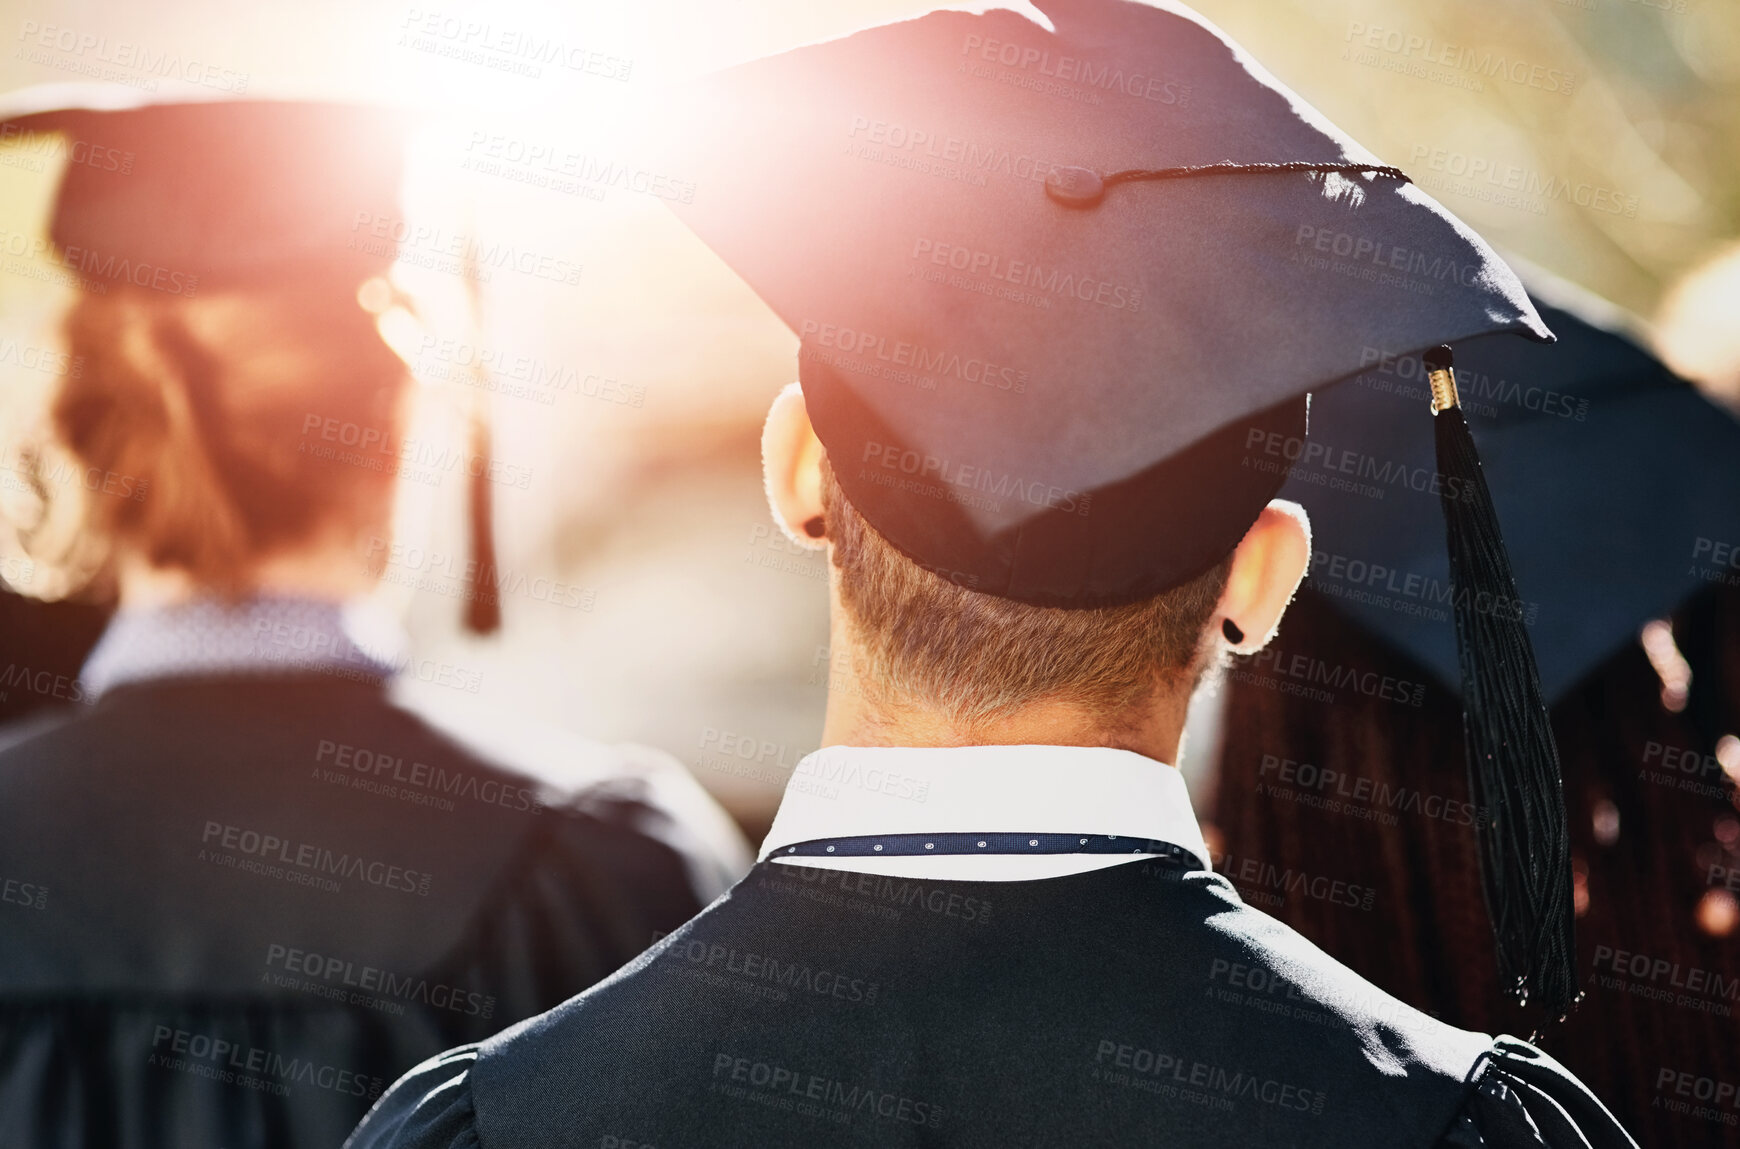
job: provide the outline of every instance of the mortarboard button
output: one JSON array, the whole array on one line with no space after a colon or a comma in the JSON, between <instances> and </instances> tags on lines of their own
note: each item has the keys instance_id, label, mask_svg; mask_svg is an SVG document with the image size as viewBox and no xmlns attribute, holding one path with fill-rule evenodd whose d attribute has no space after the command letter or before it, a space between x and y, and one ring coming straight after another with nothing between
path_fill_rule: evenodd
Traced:
<instances>
[{"instance_id":1,"label":"mortarboard button","mask_svg":"<svg viewBox=\"0 0 1740 1149\"><path fill-rule=\"evenodd\" d=\"M1048 174L1044 185L1046 193L1054 202L1070 208L1083 209L1098 205L1104 195L1106 185L1098 173L1090 169L1078 167L1060 167L1054 169Z\"/></svg>"}]
</instances>

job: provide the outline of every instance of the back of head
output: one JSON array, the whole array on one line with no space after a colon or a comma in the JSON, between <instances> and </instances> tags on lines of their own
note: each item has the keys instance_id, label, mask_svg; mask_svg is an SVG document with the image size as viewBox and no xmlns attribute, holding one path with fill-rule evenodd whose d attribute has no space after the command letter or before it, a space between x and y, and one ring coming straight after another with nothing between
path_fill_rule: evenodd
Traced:
<instances>
[{"instance_id":1,"label":"back of head","mask_svg":"<svg viewBox=\"0 0 1740 1149\"><path fill-rule=\"evenodd\" d=\"M86 536L140 564L185 575L192 588L238 595L255 583L261 565L300 545L328 541L382 510L395 457L384 449L367 458L314 454L310 430L335 423L380 446L392 442L406 373L361 303L359 285L386 274L396 254L357 243L358 220L387 218L398 208L408 116L388 108L293 100L157 100L114 84L40 86L9 94L0 111L7 133L58 133L70 155L80 148L125 158L115 164L67 163L60 172L42 247L79 289L63 322L70 362L78 368L63 379L52 409L53 432L79 463L90 494Z\"/></svg>"},{"instance_id":2,"label":"back of head","mask_svg":"<svg viewBox=\"0 0 1740 1149\"><path fill-rule=\"evenodd\" d=\"M841 601L863 660L858 679L884 703L912 699L939 710L957 729L968 730L1036 703L1057 702L1074 706L1113 725L1162 686L1192 683L1202 666L1203 634L1227 580L1231 556L1182 585L1134 603L1096 608L1066 608L1035 605L973 589L971 575L932 569L898 550L860 515L841 490L830 467L824 466L822 497Z\"/></svg>"},{"instance_id":3,"label":"back of head","mask_svg":"<svg viewBox=\"0 0 1740 1149\"><path fill-rule=\"evenodd\" d=\"M299 545L365 528L382 514L390 497L395 443L407 376L404 365L377 333L374 316L358 304L355 285L341 277L314 275L189 297L124 286L82 294L64 320L68 349L83 370L65 380L52 408L55 434L85 468L120 477L136 497L94 497L89 507L90 525L107 542L157 567L183 572L199 587L232 594L246 590L258 564ZM323 457L313 449L328 443L316 433L333 421L375 447L349 456Z\"/></svg>"}]
</instances>

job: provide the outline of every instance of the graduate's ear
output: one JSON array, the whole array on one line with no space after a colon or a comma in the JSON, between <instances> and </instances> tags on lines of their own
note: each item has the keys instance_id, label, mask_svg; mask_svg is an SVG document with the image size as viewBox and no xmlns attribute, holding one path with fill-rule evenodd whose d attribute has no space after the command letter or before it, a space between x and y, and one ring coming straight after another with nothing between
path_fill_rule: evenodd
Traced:
<instances>
[{"instance_id":1,"label":"graduate's ear","mask_svg":"<svg viewBox=\"0 0 1740 1149\"><path fill-rule=\"evenodd\" d=\"M784 533L798 544L811 549L824 549L827 543L821 492L821 465L826 453L810 422L800 385L794 382L783 389L772 404L762 433L762 453L765 487L772 515Z\"/></svg>"},{"instance_id":2,"label":"graduate's ear","mask_svg":"<svg viewBox=\"0 0 1740 1149\"><path fill-rule=\"evenodd\" d=\"M1304 509L1296 503L1277 499L1268 504L1235 550L1225 590L1217 607L1216 624L1232 651L1251 654L1268 644L1307 570L1311 552L1309 519Z\"/></svg>"}]
</instances>

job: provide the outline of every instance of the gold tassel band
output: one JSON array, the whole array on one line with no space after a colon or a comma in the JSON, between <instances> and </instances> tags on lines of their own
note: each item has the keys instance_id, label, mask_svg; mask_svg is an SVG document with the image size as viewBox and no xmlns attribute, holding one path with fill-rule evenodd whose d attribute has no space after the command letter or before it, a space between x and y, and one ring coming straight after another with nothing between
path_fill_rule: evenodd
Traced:
<instances>
[{"instance_id":1,"label":"gold tassel band","mask_svg":"<svg viewBox=\"0 0 1740 1149\"><path fill-rule=\"evenodd\" d=\"M1459 406L1459 398L1452 367L1445 366L1428 371L1428 380L1431 392L1431 410L1434 415L1451 408Z\"/></svg>"}]
</instances>

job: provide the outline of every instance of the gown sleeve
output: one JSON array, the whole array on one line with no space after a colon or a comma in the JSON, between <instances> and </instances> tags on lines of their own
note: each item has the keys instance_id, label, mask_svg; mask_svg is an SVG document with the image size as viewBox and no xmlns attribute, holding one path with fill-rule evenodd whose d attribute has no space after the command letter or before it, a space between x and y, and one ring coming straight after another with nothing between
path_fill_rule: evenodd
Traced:
<instances>
[{"instance_id":1,"label":"gown sleeve","mask_svg":"<svg viewBox=\"0 0 1740 1149\"><path fill-rule=\"evenodd\" d=\"M346 1141L343 1149L482 1149L476 1129L470 1075L478 1055L478 1045L458 1047L414 1067L385 1094Z\"/></svg>"},{"instance_id":2,"label":"gown sleeve","mask_svg":"<svg viewBox=\"0 0 1740 1149\"><path fill-rule=\"evenodd\" d=\"M1594 1095L1563 1066L1532 1045L1513 1037L1499 1036L1469 1076L1470 1091L1456 1119L1437 1144L1439 1149L1638 1149L1635 1142Z\"/></svg>"}]
</instances>

